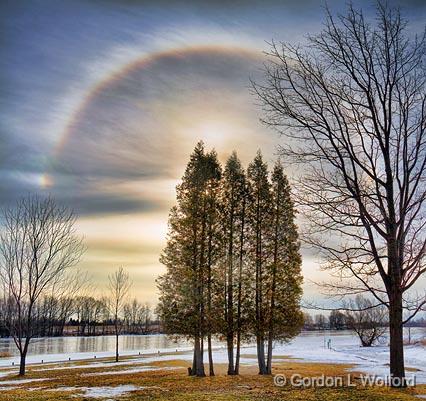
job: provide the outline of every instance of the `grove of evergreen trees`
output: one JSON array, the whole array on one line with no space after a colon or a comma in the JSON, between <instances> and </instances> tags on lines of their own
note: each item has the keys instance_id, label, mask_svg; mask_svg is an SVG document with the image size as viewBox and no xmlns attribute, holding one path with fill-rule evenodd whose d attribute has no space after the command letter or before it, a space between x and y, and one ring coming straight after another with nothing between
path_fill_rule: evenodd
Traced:
<instances>
[{"instance_id":1,"label":"grove of evergreen trees","mask_svg":"<svg viewBox=\"0 0 426 401\"><path fill-rule=\"evenodd\" d=\"M160 260L168 270L158 280L160 295L158 312L166 333L191 338L194 342L194 354L191 375L204 376L204 344L206 340L210 375L215 375L212 352L212 337L225 340L227 345L229 375L239 374L241 347L241 342L256 341L259 374L271 374L273 341L286 341L297 335L303 325L303 315L300 309L302 290L301 260L294 208L290 193L290 186L280 163L276 163L271 174L259 150L255 158L245 171L235 151L228 159L223 169L215 151L206 151L201 141L192 153L181 182L177 187L177 204L170 211L167 243Z\"/></svg>"}]
</instances>

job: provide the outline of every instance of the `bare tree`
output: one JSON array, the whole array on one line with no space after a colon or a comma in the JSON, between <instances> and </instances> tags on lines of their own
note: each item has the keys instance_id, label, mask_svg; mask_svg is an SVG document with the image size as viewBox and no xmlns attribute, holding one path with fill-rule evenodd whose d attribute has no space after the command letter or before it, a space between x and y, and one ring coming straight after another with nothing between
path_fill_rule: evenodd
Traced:
<instances>
[{"instance_id":1,"label":"bare tree","mask_svg":"<svg viewBox=\"0 0 426 401\"><path fill-rule=\"evenodd\" d=\"M29 344L34 334L34 324L37 302L52 293L59 294L63 292L72 267L79 261L83 251L82 241L76 234L74 226L75 220L75 215L65 207L58 206L52 198L43 199L37 196L31 196L18 202L16 208L3 210L3 229L0 239L0 278L9 318L7 323L12 336L20 354L20 367L19 374L24 376L26 357Z\"/></svg>"},{"instance_id":2,"label":"bare tree","mask_svg":"<svg viewBox=\"0 0 426 401\"><path fill-rule=\"evenodd\" d=\"M83 272L79 269L77 269L67 275L67 279L63 281L60 288L57 287L52 289L55 292L52 292L51 297L56 299L58 306L57 320L58 326L56 335L63 335L64 331L65 325L75 312L76 300L78 294L89 286L90 280L86 272Z\"/></svg>"},{"instance_id":3,"label":"bare tree","mask_svg":"<svg viewBox=\"0 0 426 401\"><path fill-rule=\"evenodd\" d=\"M131 334L147 334L148 332L151 319L151 311L150 307L148 303L142 304L135 298L129 303L124 306L123 313L127 332Z\"/></svg>"},{"instance_id":4,"label":"bare tree","mask_svg":"<svg viewBox=\"0 0 426 401\"><path fill-rule=\"evenodd\" d=\"M387 313L386 308L382 305L373 307L374 303L371 300L360 295L356 295L355 299L349 301L345 306L345 319L347 327L355 332L358 336L363 347L369 347L381 339L386 332L387 328Z\"/></svg>"},{"instance_id":5,"label":"bare tree","mask_svg":"<svg viewBox=\"0 0 426 401\"><path fill-rule=\"evenodd\" d=\"M114 323L114 329L116 340L116 354L115 359L117 363L119 359L119 337L122 327L121 320L130 290L131 284L130 278L127 272L121 267L115 272L115 273L109 276L109 289L110 295L108 308L112 316Z\"/></svg>"},{"instance_id":6,"label":"bare tree","mask_svg":"<svg viewBox=\"0 0 426 401\"><path fill-rule=\"evenodd\" d=\"M425 34L410 39L406 22L398 11L379 2L375 26L370 25L362 13L349 6L347 15L335 18L328 12L324 31L308 38L309 44L306 49L285 44L272 45L270 64L266 68L266 84L253 86L263 102L266 115L265 122L279 130L288 140L282 151L288 161L305 164L295 172L297 184L295 188L300 209L311 224L306 240L321 251L326 261L325 267L336 273L338 282L328 284L328 289L341 295L369 292L377 303L388 307L390 327L390 369L394 386L404 385L403 325L425 306L426 297L409 295L409 291L426 271L424 260L426 246L425 213L426 146ZM404 307L409 311L403 316Z\"/></svg>"},{"instance_id":7,"label":"bare tree","mask_svg":"<svg viewBox=\"0 0 426 401\"><path fill-rule=\"evenodd\" d=\"M318 314L314 316L315 324L316 329L321 330L325 330L326 326L326 317L322 314Z\"/></svg>"},{"instance_id":8,"label":"bare tree","mask_svg":"<svg viewBox=\"0 0 426 401\"><path fill-rule=\"evenodd\" d=\"M345 327L345 316L342 312L342 311L338 310L334 309L336 310L332 310L330 314L328 319L329 323L328 325L331 330L343 330Z\"/></svg>"},{"instance_id":9,"label":"bare tree","mask_svg":"<svg viewBox=\"0 0 426 401\"><path fill-rule=\"evenodd\" d=\"M148 334L149 332L152 319L151 308L149 304L150 303L145 303L142 307L142 309L138 319L138 324L142 329L142 333L144 334Z\"/></svg>"}]
</instances>

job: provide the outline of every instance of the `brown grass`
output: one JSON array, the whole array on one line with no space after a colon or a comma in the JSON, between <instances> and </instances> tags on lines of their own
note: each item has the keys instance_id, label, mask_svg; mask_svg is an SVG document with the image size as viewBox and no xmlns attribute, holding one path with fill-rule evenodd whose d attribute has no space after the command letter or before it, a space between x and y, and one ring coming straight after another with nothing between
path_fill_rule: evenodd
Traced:
<instances>
[{"instance_id":1,"label":"brown grass","mask_svg":"<svg viewBox=\"0 0 426 401\"><path fill-rule=\"evenodd\" d=\"M180 401L186 400L231 401L239 400L264 401L286 400L291 401L331 401L338 400L357 401L414 400L413 394L426 393L426 386L413 389L398 390L386 388L364 388L356 381L360 373L350 372L351 378L358 386L353 388L294 388L287 385L283 387L275 387L272 376L258 376L256 366L242 366L241 375L232 377L226 375L226 364L215 365L216 377L197 378L188 376L186 370L188 362L180 360L151 362L149 366L166 367L175 367L175 370L160 370L117 375L87 376L88 373L123 370L143 366L141 364L118 366L111 362L109 367L83 368L38 371L40 367L46 368L46 365L29 367L27 378L49 378L45 381L20 384L19 388L0 392L0 401L51 401L55 400L64 401L80 401L85 399L77 390L69 392L60 390L61 387L92 387L109 386L113 387L129 383L144 388L114 399L121 401L167 400ZM295 362L290 360L286 362L277 362L273 370L274 374L283 374L288 377L295 373L308 377L315 377L323 375L347 377L351 365ZM2 381L13 379L9 377L0 379L0 388ZM47 390L59 389L59 391L49 391ZM49 365L52 369L56 365Z\"/></svg>"}]
</instances>

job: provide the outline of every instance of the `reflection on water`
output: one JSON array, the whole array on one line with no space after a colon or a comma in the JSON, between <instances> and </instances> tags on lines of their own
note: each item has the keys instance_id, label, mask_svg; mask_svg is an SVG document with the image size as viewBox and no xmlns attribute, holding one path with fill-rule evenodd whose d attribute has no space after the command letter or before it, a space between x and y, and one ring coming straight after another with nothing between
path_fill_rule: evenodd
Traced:
<instances>
[{"instance_id":1,"label":"reflection on water","mask_svg":"<svg viewBox=\"0 0 426 401\"><path fill-rule=\"evenodd\" d=\"M64 354L84 352L101 352L114 351L115 347L115 336L97 336L95 337L62 337L36 338L31 341L29 348L29 355L56 354ZM192 344L182 339L176 342L164 335L124 335L119 337L120 350L125 351L134 350L134 352L151 350L154 351L165 349L172 349L188 347ZM0 352L7 352L14 356L18 356L18 352L12 339L5 338L0 340Z\"/></svg>"}]
</instances>

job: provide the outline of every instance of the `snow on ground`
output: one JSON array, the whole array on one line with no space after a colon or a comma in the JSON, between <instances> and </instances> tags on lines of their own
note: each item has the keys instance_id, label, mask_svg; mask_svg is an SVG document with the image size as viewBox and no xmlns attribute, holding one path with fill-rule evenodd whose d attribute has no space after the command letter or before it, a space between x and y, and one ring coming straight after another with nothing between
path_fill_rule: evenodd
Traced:
<instances>
[{"instance_id":1,"label":"snow on ground","mask_svg":"<svg viewBox=\"0 0 426 401\"><path fill-rule=\"evenodd\" d=\"M382 376L389 375L389 347L386 345L381 345L370 347L361 347L357 338L348 332L334 333L325 332L323 336L316 333L312 333L298 337L288 344L278 345L274 351L276 355L287 355L309 361L335 363L348 363L357 365L354 369L368 374ZM426 383L426 347L419 345L408 345L404 347L405 357L405 364L407 368L420 369L415 374L417 379L417 383ZM327 341L330 340L331 350L326 347ZM412 372L407 371L407 376L410 376Z\"/></svg>"},{"instance_id":2,"label":"snow on ground","mask_svg":"<svg viewBox=\"0 0 426 401\"><path fill-rule=\"evenodd\" d=\"M19 372L16 370L17 371L13 370L14 371L9 370L9 371L0 372L0 378L6 377L11 375L15 375Z\"/></svg>"},{"instance_id":3,"label":"snow on ground","mask_svg":"<svg viewBox=\"0 0 426 401\"><path fill-rule=\"evenodd\" d=\"M286 344L277 344L273 353L281 359L275 359L276 362L291 358L295 358L302 361L313 362L355 364L354 370L383 377L389 374L389 348L386 344L367 348L359 346L359 340L352 333L344 331L336 332L323 331L321 332L304 332L292 341ZM114 363L94 360L93 354L83 353L55 354L28 356L28 364L39 363L43 359L44 363L60 361L66 361L71 358L71 363L66 362L61 365L45 367L41 365L32 368L35 370L109 368L117 366L144 364L149 366L136 367L122 370L123 374L152 369L149 364L159 361L182 360L192 362L192 351L187 348L181 348L177 351L170 349L161 349L159 353L144 349L142 355L131 359ZM415 373L417 383L426 383L426 346L418 345L405 345L405 361L407 369L407 377ZM241 364L256 365L257 361L255 357L256 351L255 346L246 346L242 349ZM219 363L227 363L227 354L225 346L217 346L214 350L214 362ZM420 330L413 333L412 338L425 338L426 330ZM74 361L92 358L87 365L74 365ZM12 360L1 359L0 366L10 366ZM112 356L112 352L97 353L97 358ZM126 351L121 353L122 356L131 355L135 356L135 351ZM11 372L0 372L0 378ZM119 370L104 374L120 374ZM418 370L414 373L411 369ZM326 345L330 343L330 349ZM5 382L0 382L1 386Z\"/></svg>"},{"instance_id":4,"label":"snow on ground","mask_svg":"<svg viewBox=\"0 0 426 401\"><path fill-rule=\"evenodd\" d=\"M283 360L287 357L295 358L305 361L314 362L352 364L356 365L353 370L383 377L389 374L389 348L386 344L370 347L360 347L358 339L349 332L325 332L306 332L299 336L289 343L285 344L277 344L274 349L274 355L284 357L275 361ZM426 346L419 345L408 345L404 346L406 368L418 369L414 372L407 370L408 377L415 373L417 384L426 383ZM253 345L242 348L241 363L246 364L256 364L257 360L252 356L256 353L256 349ZM160 360L180 359L192 361L192 353L187 353L179 356L172 355L156 356L143 359L148 363ZM219 363L227 363L227 350L223 347L214 350L214 362ZM330 339L330 348L326 347Z\"/></svg>"},{"instance_id":5,"label":"snow on ground","mask_svg":"<svg viewBox=\"0 0 426 401\"><path fill-rule=\"evenodd\" d=\"M47 378L37 378L39 379L34 378L32 379L23 379L11 380L1 381L1 385L16 385L29 383L34 382L39 382L47 380L50 380Z\"/></svg>"},{"instance_id":6,"label":"snow on ground","mask_svg":"<svg viewBox=\"0 0 426 401\"><path fill-rule=\"evenodd\" d=\"M78 392L83 392L84 397L89 398L98 398L115 397L119 397L125 395L130 392L138 390L143 389L143 387L139 387L132 385L122 385L115 387L98 387L82 388L78 388Z\"/></svg>"},{"instance_id":7,"label":"snow on ground","mask_svg":"<svg viewBox=\"0 0 426 401\"><path fill-rule=\"evenodd\" d=\"M144 387L139 387L132 385L119 385L121 386L111 387L106 386L104 387L60 387L53 389L47 391L72 391L84 396L86 398L96 398L119 397L125 395L133 391L144 389Z\"/></svg>"},{"instance_id":8,"label":"snow on ground","mask_svg":"<svg viewBox=\"0 0 426 401\"><path fill-rule=\"evenodd\" d=\"M46 378L41 378L37 379L27 379L11 380L1 381L0 384L1 384L0 391L5 391L15 389L20 387L16 385L31 383L34 382L39 382L44 381L49 379Z\"/></svg>"}]
</instances>

